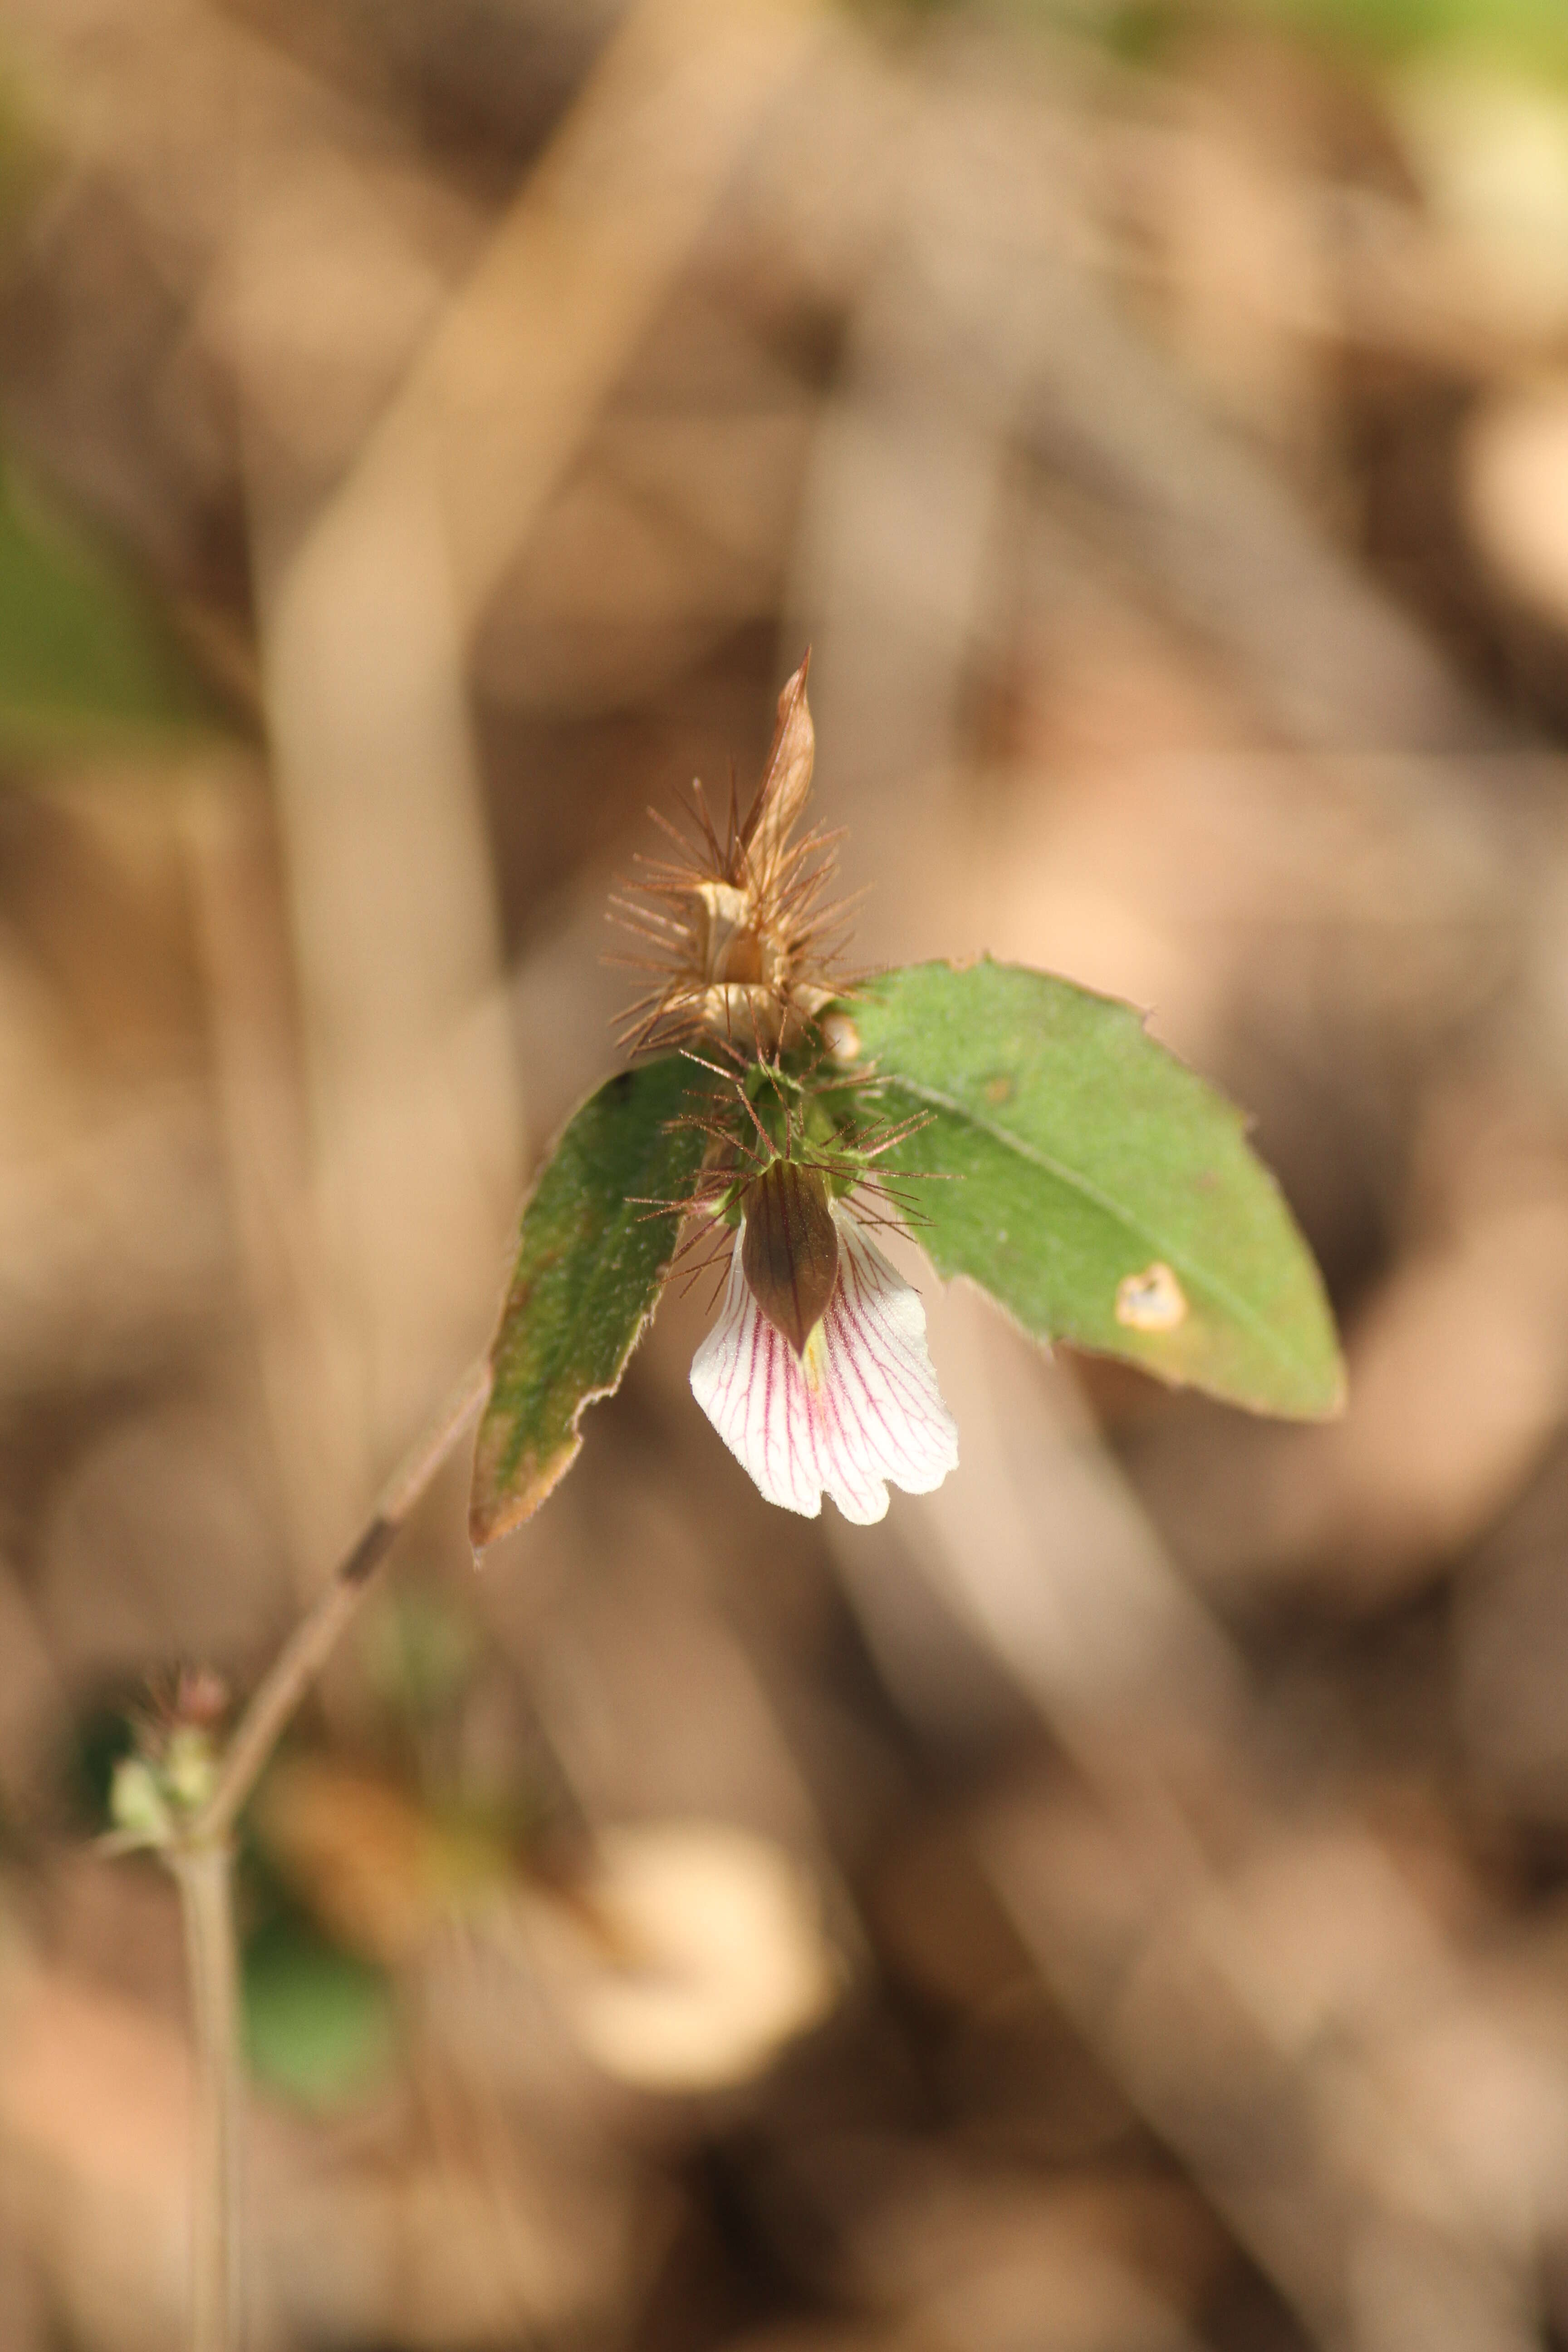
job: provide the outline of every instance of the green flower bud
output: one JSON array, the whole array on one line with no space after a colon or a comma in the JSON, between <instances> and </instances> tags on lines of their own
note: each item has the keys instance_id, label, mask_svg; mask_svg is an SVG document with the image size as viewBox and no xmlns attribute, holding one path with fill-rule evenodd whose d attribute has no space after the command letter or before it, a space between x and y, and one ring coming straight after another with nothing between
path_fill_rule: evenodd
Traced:
<instances>
[{"instance_id":1,"label":"green flower bud","mask_svg":"<svg viewBox=\"0 0 1568 2352\"><path fill-rule=\"evenodd\" d=\"M168 1843L172 1829L169 1812L153 1769L142 1758L125 1757L115 1765L110 1793L110 1814L116 1828L152 1844Z\"/></svg>"}]
</instances>

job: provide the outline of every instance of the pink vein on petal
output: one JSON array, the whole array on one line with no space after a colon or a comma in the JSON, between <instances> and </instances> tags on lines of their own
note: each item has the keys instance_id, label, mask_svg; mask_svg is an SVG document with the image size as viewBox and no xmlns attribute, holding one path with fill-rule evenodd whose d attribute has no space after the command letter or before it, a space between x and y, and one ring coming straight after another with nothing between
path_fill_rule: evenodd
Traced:
<instances>
[{"instance_id":1,"label":"pink vein on petal","mask_svg":"<svg viewBox=\"0 0 1568 2352\"><path fill-rule=\"evenodd\" d=\"M941 1397L925 1343L925 1315L921 1300L842 1203L832 1204L841 1243L838 1283L802 1360L761 1313L742 1272L742 1232L737 1234L723 1305L690 1370L693 1392L722 1439L769 1500L807 1517L818 1516L823 1492L830 1494L847 1518L867 1525L888 1510L887 1481L916 1493L931 1491L957 1463L956 1429Z\"/></svg>"}]
</instances>

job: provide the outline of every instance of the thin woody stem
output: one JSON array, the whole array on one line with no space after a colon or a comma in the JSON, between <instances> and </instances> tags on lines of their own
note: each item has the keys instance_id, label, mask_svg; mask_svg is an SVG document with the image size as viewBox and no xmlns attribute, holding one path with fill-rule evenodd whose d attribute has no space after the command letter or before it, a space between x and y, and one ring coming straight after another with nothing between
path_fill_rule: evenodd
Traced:
<instances>
[{"instance_id":1,"label":"thin woody stem","mask_svg":"<svg viewBox=\"0 0 1568 2352\"><path fill-rule=\"evenodd\" d=\"M192 2276L190 2343L193 2352L233 2352L241 2341L240 2247L240 2106L238 2079L238 1987L232 1885L232 1855L226 1842L175 1847L165 1855L179 1889L194 2012L195 2125L192 2172Z\"/></svg>"},{"instance_id":2,"label":"thin woody stem","mask_svg":"<svg viewBox=\"0 0 1568 2352\"><path fill-rule=\"evenodd\" d=\"M439 1418L414 1447L385 1486L362 1534L340 1563L331 1579L294 1631L249 1701L226 1752L213 1791L189 1831L189 1842L196 1846L224 1843L258 1780L283 1729L332 1651L408 1515L454 1447L483 1409L491 1379L488 1361L482 1359L468 1370Z\"/></svg>"},{"instance_id":3,"label":"thin woody stem","mask_svg":"<svg viewBox=\"0 0 1568 2352\"><path fill-rule=\"evenodd\" d=\"M240 2199L241 2105L238 2049L239 1998L233 1897L232 1830L283 1728L330 1654L413 1507L486 1402L489 1382L489 1364L482 1360L469 1370L444 1411L390 1479L363 1532L286 1643L244 1712L207 1801L163 1850L179 1889L194 2010L196 2122L193 2172L192 2352L238 2352L242 2326Z\"/></svg>"}]
</instances>

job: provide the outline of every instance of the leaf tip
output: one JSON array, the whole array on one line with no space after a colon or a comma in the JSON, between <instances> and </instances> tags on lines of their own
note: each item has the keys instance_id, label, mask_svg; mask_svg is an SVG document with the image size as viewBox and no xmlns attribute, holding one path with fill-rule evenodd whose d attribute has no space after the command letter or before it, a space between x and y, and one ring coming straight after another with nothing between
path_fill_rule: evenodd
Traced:
<instances>
[{"instance_id":1,"label":"leaf tip","mask_svg":"<svg viewBox=\"0 0 1568 2352\"><path fill-rule=\"evenodd\" d=\"M1330 1370L1330 1380L1325 1385L1322 1402L1306 1417L1316 1423L1326 1423L1342 1419L1348 1408L1349 1395L1348 1370L1342 1352L1336 1344Z\"/></svg>"},{"instance_id":2,"label":"leaf tip","mask_svg":"<svg viewBox=\"0 0 1568 2352\"><path fill-rule=\"evenodd\" d=\"M468 1517L468 1538L479 1565L490 1546L529 1521L560 1482L582 1448L582 1436L574 1427L568 1441L543 1462L533 1460L506 1470L501 1459L506 1435L504 1428L488 1434L482 1427L476 1454Z\"/></svg>"},{"instance_id":3,"label":"leaf tip","mask_svg":"<svg viewBox=\"0 0 1568 2352\"><path fill-rule=\"evenodd\" d=\"M1348 1376L1342 1352L1331 1320L1323 1335L1323 1347L1310 1357L1297 1356L1293 1375L1285 1387L1256 1398L1242 1394L1234 1399L1247 1409L1286 1420L1319 1426L1342 1419L1348 1403Z\"/></svg>"}]
</instances>

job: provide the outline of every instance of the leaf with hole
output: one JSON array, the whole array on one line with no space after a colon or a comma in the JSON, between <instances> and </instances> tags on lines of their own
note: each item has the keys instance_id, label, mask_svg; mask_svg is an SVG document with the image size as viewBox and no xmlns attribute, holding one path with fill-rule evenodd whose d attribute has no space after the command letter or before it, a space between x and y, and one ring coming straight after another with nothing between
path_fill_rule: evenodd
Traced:
<instances>
[{"instance_id":1,"label":"leaf with hole","mask_svg":"<svg viewBox=\"0 0 1568 2352\"><path fill-rule=\"evenodd\" d=\"M1136 1010L1049 975L985 961L961 970L941 961L886 972L837 1010L858 1037L859 1056L877 1073L876 1110L893 1121L925 1113L929 1121L884 1158L887 1174L937 1179L908 1186L921 1244L942 1276L966 1275L991 1295L1029 1335L1126 1359L1172 1383L1190 1384L1256 1411L1301 1418L1325 1418L1341 1409L1344 1379L1336 1335L1316 1266L1274 1179L1247 1145L1244 1117L1149 1035Z\"/></svg>"}]
</instances>

